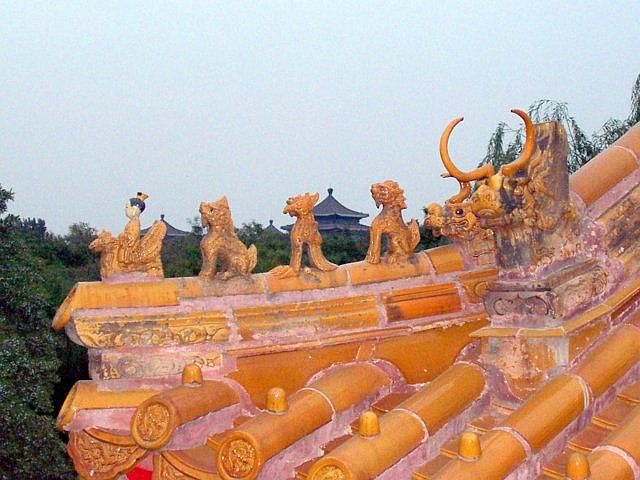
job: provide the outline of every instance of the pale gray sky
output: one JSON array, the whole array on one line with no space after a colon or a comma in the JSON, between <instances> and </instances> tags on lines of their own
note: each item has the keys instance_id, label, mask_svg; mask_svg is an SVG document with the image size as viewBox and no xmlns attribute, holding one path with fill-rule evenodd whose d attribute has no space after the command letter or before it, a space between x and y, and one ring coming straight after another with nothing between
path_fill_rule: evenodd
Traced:
<instances>
[{"instance_id":1,"label":"pale gray sky","mask_svg":"<svg viewBox=\"0 0 640 480\"><path fill-rule=\"evenodd\" d=\"M123 202L140 189L150 195L142 221L146 225L163 212L174 226L187 229L186 218L196 216L199 202L227 195L237 225L254 219L265 224L273 217L278 226L290 222L280 211L288 195L319 190L322 199L331 185L337 198L350 208L376 214L369 192L370 184L390 178L404 186L409 207L404 217L422 218L421 206L455 192L455 181L439 179L442 168L437 152L440 133L451 118L462 115L467 119L453 134L451 152L461 167L473 167L484 154L488 138L499 121L519 122L509 111L545 97L563 101L589 134L610 117L626 118L632 85L640 69L640 1L494 2L467 1L451 2L178 2L29 2L22 0L0 2L0 183L16 192L11 212L45 219L50 229L62 234L72 222L85 221L96 227L119 231L124 225Z\"/></svg>"}]
</instances>

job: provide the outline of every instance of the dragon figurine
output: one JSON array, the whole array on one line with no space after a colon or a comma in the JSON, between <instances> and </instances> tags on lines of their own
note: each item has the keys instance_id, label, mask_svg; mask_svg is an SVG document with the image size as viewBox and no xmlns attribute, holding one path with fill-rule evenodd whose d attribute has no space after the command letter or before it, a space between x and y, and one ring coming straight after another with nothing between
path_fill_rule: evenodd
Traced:
<instances>
[{"instance_id":1,"label":"dragon figurine","mask_svg":"<svg viewBox=\"0 0 640 480\"><path fill-rule=\"evenodd\" d=\"M125 214L129 220L122 233L115 237L109 232L105 230L101 231L97 238L90 243L89 247L92 251L100 253L100 272L102 279L121 273L143 272L151 276L164 277L163 269L160 254L163 240L166 234L166 224L160 220L156 220L146 235L140 237L140 215L145 209L145 201L149 196L139 191L136 197L129 199L125 204Z\"/></svg>"},{"instance_id":2,"label":"dragon figurine","mask_svg":"<svg viewBox=\"0 0 640 480\"><path fill-rule=\"evenodd\" d=\"M216 266L219 261L221 265L224 279L239 275L245 276L250 274L257 264L257 250L254 244L247 248L237 236L226 196L216 201L208 203L202 202L199 208L203 228L208 226L208 231L201 241L200 245L203 259L203 264L199 276L203 278L214 278L216 274Z\"/></svg>"},{"instance_id":3,"label":"dragon figurine","mask_svg":"<svg viewBox=\"0 0 640 480\"><path fill-rule=\"evenodd\" d=\"M306 244L310 263L319 271L332 271L338 267L326 259L321 249L322 239L312 210L319 198L319 193L305 193L288 199L282 212L296 218L296 221L290 233L291 255L289 266L283 265L273 268L270 273L280 278L296 276L300 273L304 247Z\"/></svg>"}]
</instances>

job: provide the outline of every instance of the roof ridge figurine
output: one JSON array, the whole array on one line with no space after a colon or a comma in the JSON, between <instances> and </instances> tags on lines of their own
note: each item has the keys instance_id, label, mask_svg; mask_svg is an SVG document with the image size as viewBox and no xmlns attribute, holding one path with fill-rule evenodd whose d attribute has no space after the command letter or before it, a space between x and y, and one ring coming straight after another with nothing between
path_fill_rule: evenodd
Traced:
<instances>
[{"instance_id":1,"label":"roof ridge figurine","mask_svg":"<svg viewBox=\"0 0 640 480\"><path fill-rule=\"evenodd\" d=\"M319 198L319 193L306 193L287 198L283 213L297 218L290 234L291 254L289 266L284 265L275 267L270 273L280 278L286 278L296 276L300 273L304 248L306 244L311 266L318 270L326 272L335 270L339 267L325 258L321 246L323 240L313 213L313 208Z\"/></svg>"},{"instance_id":2,"label":"roof ridge figurine","mask_svg":"<svg viewBox=\"0 0 640 480\"><path fill-rule=\"evenodd\" d=\"M238 275L245 276L250 275L257 263L257 250L254 244L247 248L237 236L226 195L215 201L207 203L201 202L199 209L201 217L202 226L209 229L200 242L202 256L202 266L199 276L205 279L213 279L216 275L216 263L220 263L222 267L222 277L226 279Z\"/></svg>"},{"instance_id":3,"label":"roof ridge figurine","mask_svg":"<svg viewBox=\"0 0 640 480\"><path fill-rule=\"evenodd\" d=\"M166 225L161 220L156 220L146 235L141 238L140 215L146 208L145 200L149 197L144 193L138 191L136 197L131 198L125 202L125 214L129 220L122 232L116 237L106 230L102 230L96 239L91 242L89 247L92 251L100 253L100 273L103 280L120 274L143 273L153 277L163 277L163 269L160 254L164 237L166 233Z\"/></svg>"},{"instance_id":4,"label":"roof ridge figurine","mask_svg":"<svg viewBox=\"0 0 640 480\"><path fill-rule=\"evenodd\" d=\"M382 204L382 210L374 219L370 228L370 238L368 251L365 260L372 264L378 264L382 260L388 264L404 263L410 260L416 247L420 240L420 234L417 220L412 219L407 226L402 217L402 210L407 208L406 201L403 190L397 182L392 180L387 180L382 182L371 185L371 194L378 209ZM382 242L383 234L387 239L387 251L382 255Z\"/></svg>"}]
</instances>

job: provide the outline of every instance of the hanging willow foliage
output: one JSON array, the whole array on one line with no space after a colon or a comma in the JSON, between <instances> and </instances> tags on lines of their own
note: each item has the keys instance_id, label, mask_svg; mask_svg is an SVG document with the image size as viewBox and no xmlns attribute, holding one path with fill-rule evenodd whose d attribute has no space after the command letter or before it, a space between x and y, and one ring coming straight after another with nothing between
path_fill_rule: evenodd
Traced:
<instances>
[{"instance_id":1,"label":"hanging willow foliage","mask_svg":"<svg viewBox=\"0 0 640 480\"><path fill-rule=\"evenodd\" d=\"M528 112L533 121L537 123L551 121L558 121L564 126L567 133L569 146L568 157L568 166L570 174L574 172L596 155L609 146L640 120L640 76L639 74L632 89L631 102L631 110L627 119L621 120L612 118L606 121L600 129L589 136L580 127L574 117L570 114L566 103L545 99L534 102L529 108ZM513 129L501 121L496 128L489 141L486 154L478 166L492 163L497 170L501 165L511 162L517 158L522 148L523 134L522 128ZM507 135L514 135L513 140L505 145Z\"/></svg>"}]
</instances>

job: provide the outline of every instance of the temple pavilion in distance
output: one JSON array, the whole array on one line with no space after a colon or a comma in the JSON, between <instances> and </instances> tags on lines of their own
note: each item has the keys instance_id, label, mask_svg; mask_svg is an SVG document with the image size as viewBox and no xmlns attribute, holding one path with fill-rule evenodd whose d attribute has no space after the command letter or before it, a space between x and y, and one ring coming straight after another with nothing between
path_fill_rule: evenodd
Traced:
<instances>
[{"instance_id":1,"label":"temple pavilion in distance","mask_svg":"<svg viewBox=\"0 0 640 480\"><path fill-rule=\"evenodd\" d=\"M328 188L328 196L314 207L313 212L318 225L318 229L323 236L343 233L347 231L362 236L368 235L369 227L365 225L360 224L360 220L369 216L367 213L359 212L348 208L341 204L333 195L333 188ZM293 226L293 224L280 227L285 231L290 232Z\"/></svg>"},{"instance_id":2,"label":"temple pavilion in distance","mask_svg":"<svg viewBox=\"0 0 640 480\"><path fill-rule=\"evenodd\" d=\"M179 229L168 223L165 219L165 215L161 213L160 220L166 225L167 229L166 232L165 239L178 238L183 238L189 235L191 232L184 231ZM149 231L151 227L149 227L141 230L141 235L145 235Z\"/></svg>"}]
</instances>

